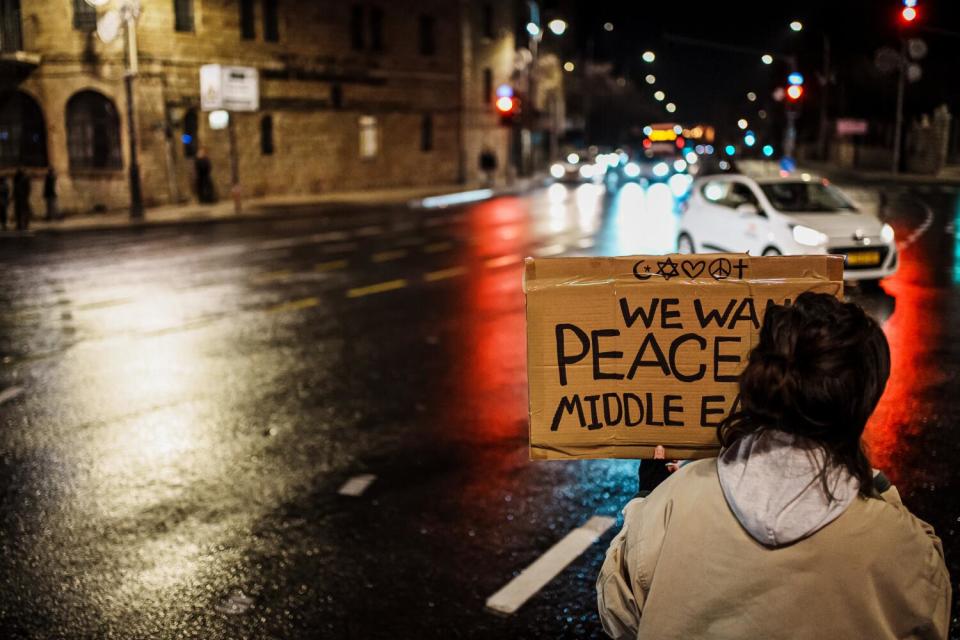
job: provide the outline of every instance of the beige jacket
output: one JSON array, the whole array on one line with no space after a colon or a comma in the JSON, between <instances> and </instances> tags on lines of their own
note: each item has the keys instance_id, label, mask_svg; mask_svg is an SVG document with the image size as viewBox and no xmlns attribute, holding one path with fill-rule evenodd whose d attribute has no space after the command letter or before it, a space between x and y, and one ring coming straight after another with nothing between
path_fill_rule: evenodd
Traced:
<instances>
[{"instance_id":1,"label":"beige jacket","mask_svg":"<svg viewBox=\"0 0 960 640\"><path fill-rule=\"evenodd\" d=\"M766 547L747 534L729 508L719 482L716 458L685 465L646 499L637 499L626 505L624 527L612 541L597 582L599 612L606 633L615 638L665 639L674 638L748 639L809 638L820 640L844 639L947 638L951 589L940 542L930 526L908 513L894 487L883 494L883 499L856 499L837 519L799 542L775 548Z\"/></svg>"}]
</instances>

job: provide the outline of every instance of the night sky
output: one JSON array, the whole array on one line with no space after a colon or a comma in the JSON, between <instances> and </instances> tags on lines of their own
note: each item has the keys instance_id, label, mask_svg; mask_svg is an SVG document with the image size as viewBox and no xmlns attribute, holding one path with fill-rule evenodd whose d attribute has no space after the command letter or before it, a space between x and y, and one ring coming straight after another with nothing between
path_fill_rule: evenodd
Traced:
<instances>
[{"instance_id":1,"label":"night sky","mask_svg":"<svg viewBox=\"0 0 960 640\"><path fill-rule=\"evenodd\" d=\"M673 119L683 122L706 122L728 127L741 116L753 120L761 107L776 115L778 106L770 97L775 87L784 85L789 66L782 56L795 55L806 79L800 132L815 130L819 114L819 80L823 57L823 34L829 38L835 84L831 85L830 115L892 121L895 108L896 73L881 74L873 61L880 47L899 48L899 0L869 0L786 2L658 2L602 3L579 0L571 4L560 3L554 11L571 11L571 33L564 45L565 53L582 56L590 38L594 39L596 60L613 60L618 74L631 78L640 89L640 98L668 119L672 118L652 99L653 90L662 89L679 108ZM920 81L909 85L906 95L906 116L918 115L946 102L952 111L960 110L960 79L957 74L960 50L960 2L918 2L919 19L910 32L926 42L930 51L920 63L924 74ZM729 51L677 42L676 37L711 41L740 48L771 52L777 60L770 66L761 64L759 53ZM654 64L645 64L639 56L648 48L658 54ZM642 81L647 72L657 75L656 87L650 87ZM791 20L801 20L804 30L795 34L788 26ZM752 90L760 96L756 103L749 103L745 95ZM612 33L602 30L605 21L615 24ZM954 35L929 32L926 28L953 31Z\"/></svg>"}]
</instances>

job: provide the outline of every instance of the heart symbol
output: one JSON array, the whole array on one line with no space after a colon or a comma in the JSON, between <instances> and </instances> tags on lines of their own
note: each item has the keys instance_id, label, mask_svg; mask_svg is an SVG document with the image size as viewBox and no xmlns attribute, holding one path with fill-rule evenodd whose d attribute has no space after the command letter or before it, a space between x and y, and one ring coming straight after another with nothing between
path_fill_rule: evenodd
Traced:
<instances>
[{"instance_id":1,"label":"heart symbol","mask_svg":"<svg viewBox=\"0 0 960 640\"><path fill-rule=\"evenodd\" d=\"M697 277L704 272L705 262L701 261L695 262L683 261L681 266L682 272L692 279Z\"/></svg>"}]
</instances>

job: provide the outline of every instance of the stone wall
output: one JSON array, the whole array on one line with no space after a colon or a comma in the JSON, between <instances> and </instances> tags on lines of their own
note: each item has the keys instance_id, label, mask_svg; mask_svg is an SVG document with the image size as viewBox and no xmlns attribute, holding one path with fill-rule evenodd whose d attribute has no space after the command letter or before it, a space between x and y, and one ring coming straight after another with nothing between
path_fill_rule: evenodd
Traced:
<instances>
[{"instance_id":1,"label":"stone wall","mask_svg":"<svg viewBox=\"0 0 960 640\"><path fill-rule=\"evenodd\" d=\"M383 12L383 51L353 50L350 38L351 3L334 0L285 0L279 3L279 42L264 42L262 2L254 1L256 36L252 41L241 38L239 4L236 0L194 0L194 32L178 33L174 29L173 1L145 0L137 29L141 70L136 82L136 116L144 199L148 207L193 199L193 159L186 157L181 139L185 113L199 106L199 66L209 63L255 66L261 75L261 112L235 114L241 182L246 195L296 193L456 182L461 178L461 35L458 4L439 0L395 0L390 3L359 3L367 13L375 5ZM128 153L122 37L109 44L73 28L73 0L32 0L22 3L24 50L41 54L43 62L15 87L39 102L46 120L48 157L60 176L61 207L68 211L123 208L128 205ZM67 152L66 102L83 88L99 91L113 102L120 117L123 169L94 171L71 169ZM210 130L205 114L200 114L199 144L208 149L219 194L226 198L230 187L228 132ZM380 130L380 152L373 160L359 157L359 117L375 116ZM435 55L421 55L419 48L420 14L434 16ZM275 153L263 156L260 146L260 117L273 116ZM421 125L425 114L433 115L433 150L420 151ZM332 100L335 90L343 97L339 105ZM364 27L369 46L369 26L366 12Z\"/></svg>"}]
</instances>

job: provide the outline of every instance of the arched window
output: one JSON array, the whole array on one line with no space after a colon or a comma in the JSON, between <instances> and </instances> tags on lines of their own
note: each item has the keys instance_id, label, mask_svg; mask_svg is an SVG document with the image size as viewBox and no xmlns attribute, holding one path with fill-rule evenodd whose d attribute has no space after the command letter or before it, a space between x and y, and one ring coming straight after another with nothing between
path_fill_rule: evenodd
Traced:
<instances>
[{"instance_id":1,"label":"arched window","mask_svg":"<svg viewBox=\"0 0 960 640\"><path fill-rule=\"evenodd\" d=\"M190 158L195 157L198 147L198 114L196 109L190 109L184 114L183 123L183 132L181 136L181 140L183 147L184 157Z\"/></svg>"},{"instance_id":2,"label":"arched window","mask_svg":"<svg viewBox=\"0 0 960 640\"><path fill-rule=\"evenodd\" d=\"M42 112L36 101L25 93L17 91L0 95L0 167L27 166L42 167L47 165L46 130Z\"/></svg>"},{"instance_id":3,"label":"arched window","mask_svg":"<svg viewBox=\"0 0 960 640\"><path fill-rule=\"evenodd\" d=\"M260 142L262 155L272 155L274 152L274 134L273 119L271 115L266 115L261 118L260 125Z\"/></svg>"},{"instance_id":4,"label":"arched window","mask_svg":"<svg viewBox=\"0 0 960 640\"><path fill-rule=\"evenodd\" d=\"M67 103L66 118L69 160L72 169L122 169L122 160L120 144L119 119L115 106L107 97L95 91L85 90L74 94Z\"/></svg>"}]
</instances>

